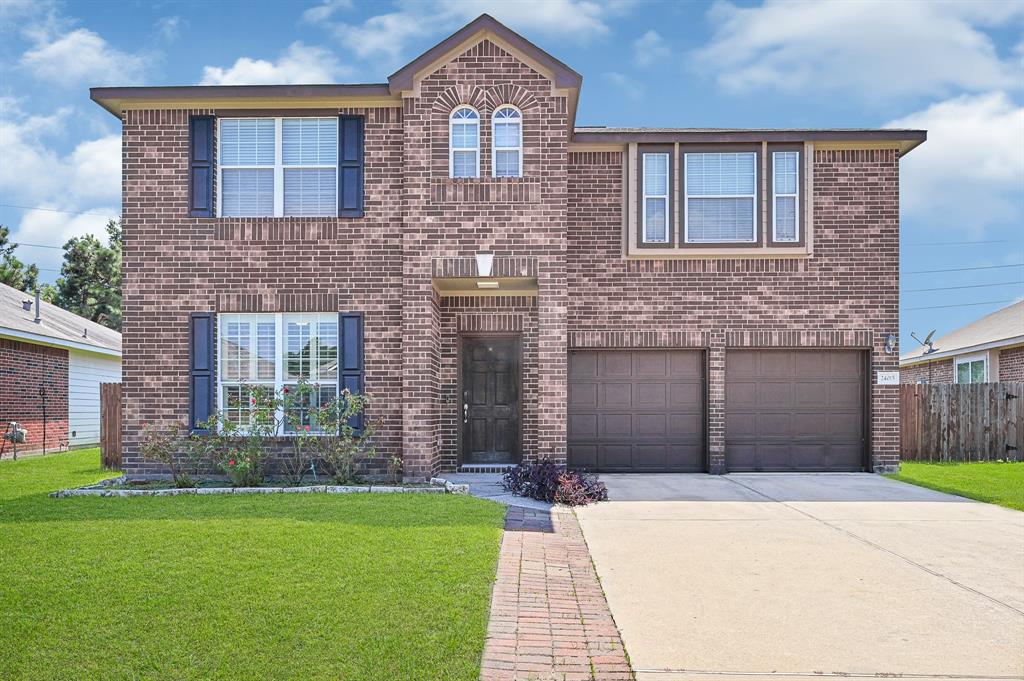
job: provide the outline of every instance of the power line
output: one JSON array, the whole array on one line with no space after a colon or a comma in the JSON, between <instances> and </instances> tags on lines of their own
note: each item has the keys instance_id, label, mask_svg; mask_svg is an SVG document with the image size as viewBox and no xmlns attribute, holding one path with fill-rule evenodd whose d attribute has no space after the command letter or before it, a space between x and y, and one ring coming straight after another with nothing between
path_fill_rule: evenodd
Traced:
<instances>
[{"instance_id":1,"label":"power line","mask_svg":"<svg viewBox=\"0 0 1024 681\"><path fill-rule=\"evenodd\" d=\"M37 244L30 244L26 243L16 242L14 245L21 247L45 248L52 249L61 250L64 248L62 246L58 246Z\"/></svg>"},{"instance_id":2,"label":"power line","mask_svg":"<svg viewBox=\"0 0 1024 681\"><path fill-rule=\"evenodd\" d=\"M987 301L983 302L945 305L933 306L917 307L903 308L904 311L915 310L924 310L973 306L977 306L1003 303L1014 302L1011 298L1010 300Z\"/></svg>"},{"instance_id":3,"label":"power line","mask_svg":"<svg viewBox=\"0 0 1024 681\"><path fill-rule=\"evenodd\" d=\"M928 288L905 290L900 293L927 292L935 291L954 290L990 287L1014 285L1017 286L1024 286L1024 281L1015 281L1013 282L1008 282L970 285L945 287Z\"/></svg>"},{"instance_id":4,"label":"power line","mask_svg":"<svg viewBox=\"0 0 1024 681\"><path fill-rule=\"evenodd\" d=\"M919 271L903 272L903 274L943 273L946 272L971 271L994 269L999 269L1024 266L1024 263L1019 263L1017 264L988 266L942 269Z\"/></svg>"},{"instance_id":5,"label":"power line","mask_svg":"<svg viewBox=\"0 0 1024 681\"><path fill-rule=\"evenodd\" d=\"M70 214L81 215L93 215L103 217L110 218L112 214L106 213L101 213L89 211L74 211L43 207L37 207L0 203L0 207L12 208L24 210L37 210Z\"/></svg>"},{"instance_id":6,"label":"power line","mask_svg":"<svg viewBox=\"0 0 1024 681\"><path fill-rule=\"evenodd\" d=\"M1001 243L1020 243L1019 241L1009 240L982 240L978 241L958 241L936 242L926 242L910 243L900 244L903 246L935 246L958 245L990 244Z\"/></svg>"}]
</instances>

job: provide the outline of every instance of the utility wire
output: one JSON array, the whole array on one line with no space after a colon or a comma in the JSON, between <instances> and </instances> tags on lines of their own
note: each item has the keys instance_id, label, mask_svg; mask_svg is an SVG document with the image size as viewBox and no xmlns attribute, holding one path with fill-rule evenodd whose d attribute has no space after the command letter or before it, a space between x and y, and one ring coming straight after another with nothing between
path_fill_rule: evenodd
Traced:
<instances>
[{"instance_id":1,"label":"utility wire","mask_svg":"<svg viewBox=\"0 0 1024 681\"><path fill-rule=\"evenodd\" d=\"M972 303L956 304L933 306L917 307L903 308L904 311L915 310L923 310L962 307L987 305L1014 302L1012 299L1008 300L989 301Z\"/></svg>"},{"instance_id":2,"label":"utility wire","mask_svg":"<svg viewBox=\"0 0 1024 681\"><path fill-rule=\"evenodd\" d=\"M970 285L946 287L926 288L905 290L900 293L926 292L978 288L1004 286L1014 285L1017 286L1024 286L1024 281L1015 281L1013 282L1008 282Z\"/></svg>"},{"instance_id":3,"label":"utility wire","mask_svg":"<svg viewBox=\"0 0 1024 681\"><path fill-rule=\"evenodd\" d=\"M17 241L14 245L21 247L45 248L52 249L61 250L64 248L62 246L58 246L37 244L33 244L18 242Z\"/></svg>"},{"instance_id":4,"label":"utility wire","mask_svg":"<svg viewBox=\"0 0 1024 681\"><path fill-rule=\"evenodd\" d=\"M1024 263L1016 263L1018 264L1003 265L987 266L960 268L941 269L920 271L902 272L902 274L913 274L936 273L983 270L994 269L999 269L1024 266Z\"/></svg>"},{"instance_id":5,"label":"utility wire","mask_svg":"<svg viewBox=\"0 0 1024 681\"><path fill-rule=\"evenodd\" d=\"M37 207L0 203L0 207L28 210L37 210L70 214L83 215L93 215L102 217L111 218L111 214L107 213L101 213L90 211L75 211L41 207Z\"/></svg>"},{"instance_id":6,"label":"utility wire","mask_svg":"<svg viewBox=\"0 0 1024 681\"><path fill-rule=\"evenodd\" d=\"M927 242L909 243L901 244L901 246L935 246L958 245L990 244L999 243L1020 243L1019 241L1009 240L983 240L979 241L959 241L937 242Z\"/></svg>"}]
</instances>

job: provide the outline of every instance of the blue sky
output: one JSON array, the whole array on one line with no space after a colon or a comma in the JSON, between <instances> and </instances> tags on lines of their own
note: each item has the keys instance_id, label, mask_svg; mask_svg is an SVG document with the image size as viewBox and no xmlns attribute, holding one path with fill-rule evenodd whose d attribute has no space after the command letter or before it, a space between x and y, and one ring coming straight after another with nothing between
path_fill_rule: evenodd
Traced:
<instances>
[{"instance_id":1,"label":"blue sky","mask_svg":"<svg viewBox=\"0 0 1024 681\"><path fill-rule=\"evenodd\" d=\"M1024 2L835 1L826 3L676 3L629 0L421 0L417 2L360 2L352 0L273 2L226 1L66 2L0 0L0 205L0 218L22 243L59 247L68 237L91 231L100 234L107 217L119 213L119 121L88 100L89 86L327 82L383 82L389 73L486 10L579 71L585 78L577 124L618 126L797 127L924 127L930 140L901 162L902 349L912 348L909 331L951 330L1024 295L1024 259ZM38 263L46 280L56 279L60 250L26 245L19 249L20 258ZM918 271L986 268L932 273Z\"/></svg>"}]
</instances>

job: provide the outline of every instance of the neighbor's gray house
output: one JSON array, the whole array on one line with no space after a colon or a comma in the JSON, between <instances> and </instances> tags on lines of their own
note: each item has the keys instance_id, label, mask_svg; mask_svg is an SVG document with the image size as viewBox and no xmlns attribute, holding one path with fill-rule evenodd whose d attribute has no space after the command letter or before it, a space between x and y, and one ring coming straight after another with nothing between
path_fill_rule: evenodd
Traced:
<instances>
[{"instance_id":1,"label":"neighbor's gray house","mask_svg":"<svg viewBox=\"0 0 1024 681\"><path fill-rule=\"evenodd\" d=\"M121 334L42 300L37 308L32 295L0 283L0 433L14 420L27 431L26 440L18 449L26 451L48 450L98 444L100 440L100 410L99 383L121 382Z\"/></svg>"},{"instance_id":2,"label":"neighbor's gray house","mask_svg":"<svg viewBox=\"0 0 1024 681\"><path fill-rule=\"evenodd\" d=\"M1019 301L952 331L933 341L930 347L922 346L902 355L900 359L901 383L978 383L1008 381L1024 381L1024 301Z\"/></svg>"},{"instance_id":3,"label":"neighbor's gray house","mask_svg":"<svg viewBox=\"0 0 1024 681\"><path fill-rule=\"evenodd\" d=\"M369 394L381 456L400 455L407 479L549 457L573 467L602 471L890 471L899 463L898 386L877 384L875 372L898 369L891 339L898 330L899 160L927 138L924 130L776 129L694 128L682 113L679 128L615 128L577 124L583 76L485 14L378 83L351 85L100 87L91 97L122 122L123 153L125 469L136 476L167 473L138 455L141 424L198 421L220 407L245 420L244 384L284 387L304 377L317 386L317 401L331 400L345 387Z\"/></svg>"}]
</instances>

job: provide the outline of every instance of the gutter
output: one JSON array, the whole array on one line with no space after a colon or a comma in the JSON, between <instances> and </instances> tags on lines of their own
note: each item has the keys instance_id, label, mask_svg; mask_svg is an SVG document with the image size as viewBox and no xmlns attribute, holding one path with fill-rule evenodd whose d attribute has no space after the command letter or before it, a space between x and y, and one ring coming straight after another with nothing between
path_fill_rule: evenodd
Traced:
<instances>
[{"instance_id":1,"label":"gutter","mask_svg":"<svg viewBox=\"0 0 1024 681\"><path fill-rule=\"evenodd\" d=\"M0 328L0 338L8 338L14 340L24 341L39 345L90 352L97 354L119 358L123 357L120 351L80 342L65 340L43 335L6 328Z\"/></svg>"}]
</instances>

